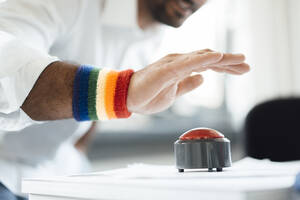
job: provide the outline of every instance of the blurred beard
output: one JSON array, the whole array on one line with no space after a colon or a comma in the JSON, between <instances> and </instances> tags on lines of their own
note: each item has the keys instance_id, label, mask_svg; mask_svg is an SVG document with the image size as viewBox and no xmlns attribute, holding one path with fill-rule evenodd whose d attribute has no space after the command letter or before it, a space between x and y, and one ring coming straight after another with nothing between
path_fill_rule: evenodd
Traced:
<instances>
[{"instance_id":1,"label":"blurred beard","mask_svg":"<svg viewBox=\"0 0 300 200\"><path fill-rule=\"evenodd\" d=\"M163 24L168 25L174 27L178 27L182 25L185 20L190 16L188 15L183 15L182 13L178 12L172 7L172 2L176 3L176 1L174 0L170 0L172 1L164 1L154 7L150 8L153 18L157 21Z\"/></svg>"}]
</instances>

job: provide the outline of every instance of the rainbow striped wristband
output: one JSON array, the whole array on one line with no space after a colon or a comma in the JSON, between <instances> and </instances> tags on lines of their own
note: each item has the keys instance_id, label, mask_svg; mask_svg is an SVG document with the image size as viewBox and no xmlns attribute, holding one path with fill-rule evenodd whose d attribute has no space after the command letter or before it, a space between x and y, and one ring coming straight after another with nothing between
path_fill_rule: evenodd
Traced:
<instances>
[{"instance_id":1,"label":"rainbow striped wristband","mask_svg":"<svg viewBox=\"0 0 300 200\"><path fill-rule=\"evenodd\" d=\"M74 81L73 92L73 100L72 104L73 114L74 118L78 121L88 121L105 120L119 118L127 118L132 114L128 111L126 103L127 99L128 89L133 70L126 70L120 72L104 68L105 69L98 69L91 66L85 66L83 65L77 70Z\"/></svg>"}]
</instances>

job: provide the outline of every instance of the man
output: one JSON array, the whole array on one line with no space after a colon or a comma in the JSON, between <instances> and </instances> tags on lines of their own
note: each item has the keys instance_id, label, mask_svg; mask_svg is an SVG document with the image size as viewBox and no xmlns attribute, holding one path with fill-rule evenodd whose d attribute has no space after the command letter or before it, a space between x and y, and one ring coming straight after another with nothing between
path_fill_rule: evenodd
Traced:
<instances>
[{"instance_id":1,"label":"man","mask_svg":"<svg viewBox=\"0 0 300 200\"><path fill-rule=\"evenodd\" d=\"M0 147L0 199L20 199L20 183L22 177L32 177L51 174L55 175L77 173L84 171L88 167L85 157L74 148L74 144L92 126L90 121L129 117L131 113L151 114L162 111L172 105L176 98L200 86L203 80L201 75L191 75L192 72L200 72L211 69L220 72L235 74L243 74L249 70L249 66L244 62L245 58L240 54L225 54L208 50L202 50L184 54L171 54L152 64L147 63L147 55L143 51L145 47L154 49L159 40L156 34L159 30L159 24L166 24L177 28L194 12L204 4L204 0L105 0L8 0L0 3L0 128L3 132ZM138 66L146 67L135 72L128 70L117 72L104 67L120 69L127 66L131 67Z\"/></svg>"}]
</instances>

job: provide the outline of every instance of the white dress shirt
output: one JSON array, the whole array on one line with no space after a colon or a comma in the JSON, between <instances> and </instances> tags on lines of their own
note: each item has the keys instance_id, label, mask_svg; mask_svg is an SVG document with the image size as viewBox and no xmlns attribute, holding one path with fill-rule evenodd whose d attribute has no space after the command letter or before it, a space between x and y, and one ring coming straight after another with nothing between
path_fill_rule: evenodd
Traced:
<instances>
[{"instance_id":1,"label":"white dress shirt","mask_svg":"<svg viewBox=\"0 0 300 200\"><path fill-rule=\"evenodd\" d=\"M54 175L78 173L87 168L85 157L75 150L73 145L90 127L90 122L78 123L73 120L67 120L39 123L32 120L20 108L42 71L51 63L58 60L69 61L101 67L106 67L120 69L145 67L149 63L149 59L160 42L159 34L162 29L153 29L145 31L140 30L137 25L137 4L135 0L20 0L0 1L0 181L15 193L20 194L20 183L22 177L34 177L44 175Z\"/></svg>"}]
</instances>

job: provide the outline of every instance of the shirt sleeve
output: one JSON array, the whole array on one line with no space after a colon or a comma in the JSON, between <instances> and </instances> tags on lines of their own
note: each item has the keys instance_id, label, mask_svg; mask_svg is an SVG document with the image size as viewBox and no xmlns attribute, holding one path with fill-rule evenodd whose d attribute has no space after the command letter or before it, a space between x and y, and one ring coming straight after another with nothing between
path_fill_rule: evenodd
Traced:
<instances>
[{"instance_id":1,"label":"shirt sleeve","mask_svg":"<svg viewBox=\"0 0 300 200\"><path fill-rule=\"evenodd\" d=\"M77 7L80 1L72 0L60 1L62 0L10 0L0 3L0 130L8 131L13 130L20 130L34 123L20 108L40 75L47 66L53 62L57 61L60 59L48 54L51 47L59 37L66 34L68 29L75 23ZM66 12L66 9L72 9L73 12Z\"/></svg>"}]
</instances>

